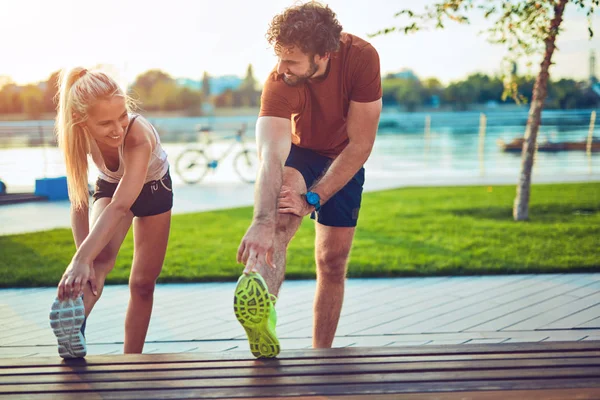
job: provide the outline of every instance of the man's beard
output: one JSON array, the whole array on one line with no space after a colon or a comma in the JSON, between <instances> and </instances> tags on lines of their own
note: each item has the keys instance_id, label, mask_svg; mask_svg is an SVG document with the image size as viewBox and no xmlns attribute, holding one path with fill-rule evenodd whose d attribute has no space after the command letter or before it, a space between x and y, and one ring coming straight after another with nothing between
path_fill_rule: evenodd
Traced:
<instances>
[{"instance_id":1,"label":"man's beard","mask_svg":"<svg viewBox=\"0 0 600 400\"><path fill-rule=\"evenodd\" d=\"M307 73L301 76L293 75L289 77L283 74L283 79L286 84L290 86L297 86L303 83L312 77L317 71L318 67L314 60L310 60L309 69Z\"/></svg>"}]
</instances>

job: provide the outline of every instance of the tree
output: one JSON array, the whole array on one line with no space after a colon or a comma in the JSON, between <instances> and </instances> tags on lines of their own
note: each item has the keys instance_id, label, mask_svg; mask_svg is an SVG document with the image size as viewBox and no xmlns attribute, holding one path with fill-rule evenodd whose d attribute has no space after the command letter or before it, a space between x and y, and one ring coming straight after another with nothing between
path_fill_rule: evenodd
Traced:
<instances>
[{"instance_id":1,"label":"tree","mask_svg":"<svg viewBox=\"0 0 600 400\"><path fill-rule=\"evenodd\" d=\"M426 104L434 106L439 106L440 100L442 98L444 91L444 87L440 81L436 78L426 78L422 83L424 93L426 100Z\"/></svg>"},{"instance_id":2,"label":"tree","mask_svg":"<svg viewBox=\"0 0 600 400\"><path fill-rule=\"evenodd\" d=\"M589 34L592 38L591 19L595 7L600 6L600 0L444 0L425 7L423 13L416 13L410 10L402 10L395 16L407 16L410 22L404 26L387 28L374 34L385 34L396 31L403 31L405 34L418 31L432 24L438 29L443 29L447 20L463 23L470 23L466 14L475 10L481 11L485 19L493 20L492 26L487 30L490 42L506 45L508 51L506 61L513 66L512 62L523 57L530 58L537 55L542 55L539 72L535 81L522 151L521 169L516 196L513 207L513 216L516 221L528 220L531 176L537 137L541 120L541 114L546 99L549 77L549 69L556 46L556 38L559 33L566 4L571 3L585 10L589 19ZM514 81L507 81L505 95L510 94L513 98L517 98L516 85Z\"/></svg>"},{"instance_id":3,"label":"tree","mask_svg":"<svg viewBox=\"0 0 600 400\"><path fill-rule=\"evenodd\" d=\"M44 111L49 112L53 112L56 108L55 97L57 93L58 89L58 78L60 74L60 70L52 73L46 82L44 91L43 100L43 105Z\"/></svg>"},{"instance_id":4,"label":"tree","mask_svg":"<svg viewBox=\"0 0 600 400\"><path fill-rule=\"evenodd\" d=\"M184 111L189 115L201 115L202 111L202 100L203 96L201 92L197 90L192 90L188 88L183 88L179 94L180 104Z\"/></svg>"},{"instance_id":5,"label":"tree","mask_svg":"<svg viewBox=\"0 0 600 400\"><path fill-rule=\"evenodd\" d=\"M44 110L44 92L36 85L28 85L22 88L20 95L23 105L23 111L29 116L34 118L38 118L42 114Z\"/></svg>"},{"instance_id":6,"label":"tree","mask_svg":"<svg viewBox=\"0 0 600 400\"><path fill-rule=\"evenodd\" d=\"M210 84L210 79L208 74L205 70L204 72L202 82L202 93L204 97L205 100L208 100L211 93Z\"/></svg>"},{"instance_id":7,"label":"tree","mask_svg":"<svg viewBox=\"0 0 600 400\"><path fill-rule=\"evenodd\" d=\"M234 103L234 94L232 90L228 88L223 92L219 95L215 97L214 103L215 107L220 108L228 108L233 107Z\"/></svg>"},{"instance_id":8,"label":"tree","mask_svg":"<svg viewBox=\"0 0 600 400\"><path fill-rule=\"evenodd\" d=\"M446 102L453 104L454 108L461 110L466 110L470 104L477 103L479 92L479 88L473 85L473 82L468 80L451 83L447 88L444 94L444 98Z\"/></svg>"},{"instance_id":9,"label":"tree","mask_svg":"<svg viewBox=\"0 0 600 400\"><path fill-rule=\"evenodd\" d=\"M251 64L249 64L247 70L246 76L238 89L234 92L234 101L233 99L234 106L250 107L254 107L258 105L259 101L260 93L256 89L257 82L253 75L253 68Z\"/></svg>"},{"instance_id":10,"label":"tree","mask_svg":"<svg viewBox=\"0 0 600 400\"><path fill-rule=\"evenodd\" d=\"M13 79L8 76L4 75L0 75L0 89L1 91L3 87L9 84L15 83L11 80Z\"/></svg>"},{"instance_id":11,"label":"tree","mask_svg":"<svg viewBox=\"0 0 600 400\"><path fill-rule=\"evenodd\" d=\"M412 112L416 110L419 107L423 105L425 98L425 93L419 80L415 79L400 78L398 83L399 84L395 92L397 102L405 107L407 111Z\"/></svg>"},{"instance_id":12,"label":"tree","mask_svg":"<svg viewBox=\"0 0 600 400\"><path fill-rule=\"evenodd\" d=\"M142 74L137 77L131 88L139 96L141 101L144 102L148 101L152 102L151 94L157 84L162 83L170 84L174 82L173 78L166 73L160 70L149 70Z\"/></svg>"},{"instance_id":13,"label":"tree","mask_svg":"<svg viewBox=\"0 0 600 400\"><path fill-rule=\"evenodd\" d=\"M0 75L0 114L10 113L12 108L12 89L15 85L13 81L10 77L6 76Z\"/></svg>"},{"instance_id":14,"label":"tree","mask_svg":"<svg viewBox=\"0 0 600 400\"><path fill-rule=\"evenodd\" d=\"M152 88L150 95L144 104L147 109L154 111L158 110L163 111L174 111L182 109L179 99L179 92L181 90L173 80L169 81L160 80Z\"/></svg>"},{"instance_id":15,"label":"tree","mask_svg":"<svg viewBox=\"0 0 600 400\"><path fill-rule=\"evenodd\" d=\"M423 105L427 99L426 96L426 92L421 83L417 78L402 78L390 77L382 81L383 101L385 105L400 105L406 108L406 110L410 112L414 111L419 107Z\"/></svg>"},{"instance_id":16,"label":"tree","mask_svg":"<svg viewBox=\"0 0 600 400\"><path fill-rule=\"evenodd\" d=\"M0 113L10 114L11 113L23 113L23 103L20 94L21 88L15 84L9 81L4 84L0 90Z\"/></svg>"}]
</instances>

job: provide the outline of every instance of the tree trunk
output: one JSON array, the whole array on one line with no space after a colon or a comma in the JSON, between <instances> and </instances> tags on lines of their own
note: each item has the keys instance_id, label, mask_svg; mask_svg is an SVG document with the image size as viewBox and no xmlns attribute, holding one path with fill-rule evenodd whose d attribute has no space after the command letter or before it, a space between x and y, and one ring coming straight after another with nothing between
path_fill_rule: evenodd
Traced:
<instances>
[{"instance_id":1,"label":"tree trunk","mask_svg":"<svg viewBox=\"0 0 600 400\"><path fill-rule=\"evenodd\" d=\"M555 49L555 42L559 27L562 22L564 9L568 0L559 0L554 7L554 16L550 24L549 36L545 40L545 53L543 61L533 89L533 94L530 108L522 151L521 169L513 211L513 216L516 221L528 220L530 192L531 176L534 158L537 136L541 120L541 114L547 94L547 85L549 77L549 69L553 53Z\"/></svg>"}]
</instances>

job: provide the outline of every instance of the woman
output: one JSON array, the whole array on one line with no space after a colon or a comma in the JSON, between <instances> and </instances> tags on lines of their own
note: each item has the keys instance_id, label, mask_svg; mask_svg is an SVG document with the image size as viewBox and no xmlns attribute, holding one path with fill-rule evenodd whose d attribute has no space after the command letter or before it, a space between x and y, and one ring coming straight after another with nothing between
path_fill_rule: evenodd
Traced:
<instances>
[{"instance_id":1,"label":"woman","mask_svg":"<svg viewBox=\"0 0 600 400\"><path fill-rule=\"evenodd\" d=\"M77 68L61 73L58 96L59 100L56 128L59 143L65 157L69 195L71 202L71 221L76 251L58 286L58 295L50 314L50 322L58 341L60 357L77 358L87 355L84 333L85 321L101 294L107 274L112 270L120 247L132 223L134 228L134 255L129 281L130 299L126 314L124 348L124 353L142 353L152 309L155 283L161 271L166 251L170 226L173 196L167 156L161 146L158 134L152 125L141 116L132 113L130 100L111 77L102 72ZM91 208L91 230L89 221L88 154L99 169L99 174Z\"/></svg>"}]
</instances>

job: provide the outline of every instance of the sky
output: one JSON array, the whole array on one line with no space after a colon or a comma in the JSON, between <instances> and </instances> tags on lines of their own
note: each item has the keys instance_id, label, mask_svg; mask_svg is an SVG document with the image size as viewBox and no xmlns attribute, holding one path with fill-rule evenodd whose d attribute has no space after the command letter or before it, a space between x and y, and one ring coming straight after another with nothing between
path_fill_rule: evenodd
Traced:
<instances>
[{"instance_id":1,"label":"sky","mask_svg":"<svg viewBox=\"0 0 600 400\"><path fill-rule=\"evenodd\" d=\"M273 16L296 2L289 0L259 0L252 2L245 0L173 0L156 2L137 0L0 0L0 75L10 76L18 85L46 80L52 72L64 67L79 65L89 68L102 63L123 84L131 83L138 74L150 69L161 69L176 78L201 79L205 70L211 75L244 75L249 64L253 65L256 78L262 82L277 61L266 40L265 33ZM471 73L498 74L504 53L503 46L488 44L485 35L478 35L490 23L482 19L474 19L470 25L449 24L446 30L421 32L407 36L398 33L372 38L366 36L398 21L393 16L395 12L408 7L417 10L431 0L322 0L335 11L345 31L369 40L379 52L382 74L410 68L421 78L436 77L446 84L464 78ZM553 78L568 77L582 80L588 77L588 58L591 49L600 50L600 33L590 41L587 32L587 21L584 13L569 4L551 71ZM600 15L594 18L594 28L600 28ZM520 66L520 72L528 72L524 66ZM530 72L537 73L537 65Z\"/></svg>"}]
</instances>

